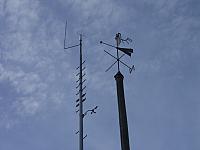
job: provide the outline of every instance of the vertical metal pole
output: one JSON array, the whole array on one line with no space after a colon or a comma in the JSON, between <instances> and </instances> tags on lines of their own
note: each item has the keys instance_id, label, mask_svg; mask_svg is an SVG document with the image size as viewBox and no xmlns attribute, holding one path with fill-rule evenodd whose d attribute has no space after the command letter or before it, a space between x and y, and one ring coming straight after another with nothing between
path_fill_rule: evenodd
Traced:
<instances>
[{"instance_id":1,"label":"vertical metal pole","mask_svg":"<svg viewBox=\"0 0 200 150\"><path fill-rule=\"evenodd\" d=\"M113 77L115 77L117 88L118 107L119 115L120 134L121 140L121 150L130 150L129 142L128 127L126 111L125 100L124 92L123 79L124 78L122 74L119 72Z\"/></svg>"},{"instance_id":2,"label":"vertical metal pole","mask_svg":"<svg viewBox=\"0 0 200 150\"><path fill-rule=\"evenodd\" d=\"M118 48L119 44L119 33L115 35L117 36L115 37L117 45L117 57L118 69L118 73L120 71L119 68L119 52Z\"/></svg>"},{"instance_id":3,"label":"vertical metal pole","mask_svg":"<svg viewBox=\"0 0 200 150\"><path fill-rule=\"evenodd\" d=\"M80 33L80 69L79 67L80 71L79 78L80 82L79 91L79 120L80 118L79 123L79 150L83 150L83 110L82 95L82 91L83 93L82 88L82 36Z\"/></svg>"}]
</instances>

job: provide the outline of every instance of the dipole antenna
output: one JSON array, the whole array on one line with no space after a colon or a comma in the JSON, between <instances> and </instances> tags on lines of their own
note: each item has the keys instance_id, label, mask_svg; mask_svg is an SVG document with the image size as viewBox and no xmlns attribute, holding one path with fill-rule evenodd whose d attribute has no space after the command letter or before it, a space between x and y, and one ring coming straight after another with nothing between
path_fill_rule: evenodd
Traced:
<instances>
[{"instance_id":1,"label":"dipole antenna","mask_svg":"<svg viewBox=\"0 0 200 150\"><path fill-rule=\"evenodd\" d=\"M116 60L111 66L106 69L106 73L109 70L117 63L117 69L118 71L116 75L114 76L116 81L117 91L118 108L119 118L120 133L121 145L121 150L130 150L129 139L128 130L128 126L125 101L124 91L123 78L124 78L120 71L120 64L121 64L128 68L130 73L135 69L134 65L131 66L131 67L122 61L121 58L126 55L130 56L131 57L132 52L133 54L133 49L129 48L125 48L119 47L119 46L121 42L129 44L129 42L133 42L132 41L130 38L122 39L121 37L121 33L117 33L115 37L116 42L116 46L100 41L100 43L116 49L116 54L117 56L112 55L112 54L105 50L103 51L105 52ZM124 53L120 56L119 57L119 53L120 51Z\"/></svg>"},{"instance_id":2,"label":"dipole antenna","mask_svg":"<svg viewBox=\"0 0 200 150\"><path fill-rule=\"evenodd\" d=\"M79 150L83 150L83 140L87 137L87 133L84 137L83 128L83 120L85 116L86 116L88 112L92 112L90 113L92 114L97 112L95 110L99 107L97 106L96 106L92 109L90 109L84 112L83 107L83 102L85 102L86 98L86 92L83 91L87 88L86 87L84 84L86 80L85 78L84 80L85 74L86 76L85 69L87 68L82 66L85 64L85 59L83 62L82 56L83 58L82 49L82 34L79 35L79 44L77 44L70 46L66 46L67 28L67 22L66 20L65 29L64 46L64 50L70 49L72 48L79 47L79 51L80 55L79 60L79 66L75 69L80 71L75 75L78 76L78 80L76 82L77 84L76 89L79 91L75 94L80 97L76 100L76 113L79 113L79 130L75 133L78 134L79 134Z\"/></svg>"}]
</instances>

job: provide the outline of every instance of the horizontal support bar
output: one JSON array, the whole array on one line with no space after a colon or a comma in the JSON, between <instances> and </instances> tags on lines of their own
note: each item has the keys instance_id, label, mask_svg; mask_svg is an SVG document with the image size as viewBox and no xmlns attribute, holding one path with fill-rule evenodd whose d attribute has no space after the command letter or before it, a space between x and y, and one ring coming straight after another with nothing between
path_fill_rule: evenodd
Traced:
<instances>
[{"instance_id":1,"label":"horizontal support bar","mask_svg":"<svg viewBox=\"0 0 200 150\"><path fill-rule=\"evenodd\" d=\"M64 49L68 49L73 48L81 45L79 44L77 45L72 46L68 47L67 46L66 48L64 44Z\"/></svg>"}]
</instances>

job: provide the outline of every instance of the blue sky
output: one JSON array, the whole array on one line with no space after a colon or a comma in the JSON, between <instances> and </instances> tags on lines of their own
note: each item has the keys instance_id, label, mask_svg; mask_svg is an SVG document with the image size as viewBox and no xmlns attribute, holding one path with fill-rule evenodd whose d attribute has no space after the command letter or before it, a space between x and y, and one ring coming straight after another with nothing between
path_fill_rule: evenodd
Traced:
<instances>
[{"instance_id":1,"label":"blue sky","mask_svg":"<svg viewBox=\"0 0 200 150\"><path fill-rule=\"evenodd\" d=\"M125 77L124 81L131 149L147 150L199 150L200 132L200 96L199 92L200 84L200 50L200 1L196 0L123 0L59 0L55 1L47 0L0 0L0 130L0 150L63 150L78 149L78 137L75 133L78 127L78 116L75 112L76 91L75 76L78 63L78 48L72 49L67 52L63 51L64 28L66 18L68 22L67 45L78 43L79 33L84 33L83 42L84 58L86 59L87 87L87 100L84 104L85 111L96 105L100 106L97 114L85 117L84 128L88 136L84 142L85 150L100 150L105 149L120 150L120 142L115 84L114 76L116 72L116 66L105 74L105 69L113 62L112 58L103 53L104 48L113 54L113 50L99 44L100 40L115 44L114 37L117 32L122 33L122 37L130 37L134 42L127 46L134 48L134 56L130 59L124 56L123 60L129 64L135 64L136 70L130 75L125 67L121 71Z\"/></svg>"}]
</instances>

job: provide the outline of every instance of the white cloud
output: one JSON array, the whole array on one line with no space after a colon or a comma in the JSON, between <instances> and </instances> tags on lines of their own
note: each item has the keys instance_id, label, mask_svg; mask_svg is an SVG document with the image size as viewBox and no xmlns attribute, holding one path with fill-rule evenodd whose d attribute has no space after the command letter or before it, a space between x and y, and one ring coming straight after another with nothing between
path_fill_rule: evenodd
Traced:
<instances>
[{"instance_id":1,"label":"white cloud","mask_svg":"<svg viewBox=\"0 0 200 150\"><path fill-rule=\"evenodd\" d=\"M1 60L0 69L0 84L1 88L6 85L2 84L1 83L10 82L10 86L16 95L12 95L1 93L3 101L9 101L10 105L2 106L0 107L9 107L6 111L7 116L3 124L7 126L11 120L17 122L19 116L20 117L35 116L49 108L48 105L53 105L58 108L62 105L63 102L66 98L68 93L63 93L63 87L67 87L66 85L71 78L71 75L66 71L70 71L71 67L67 61L63 51L63 41L60 36L60 28L62 24L52 16L47 16L46 21L40 16L43 8L38 0L9 0L4 3L4 15L3 17L5 26L3 33L0 37L1 43L1 53L2 51L4 61ZM18 114L18 117L12 117L14 114ZM62 81L66 78L66 82Z\"/></svg>"},{"instance_id":2,"label":"white cloud","mask_svg":"<svg viewBox=\"0 0 200 150\"><path fill-rule=\"evenodd\" d=\"M29 115L34 115L38 112L40 107L41 107L40 101L35 100L35 98L29 97L24 97L20 99L12 106L15 107L16 107L17 111L17 113L23 116L26 115L24 116Z\"/></svg>"}]
</instances>

